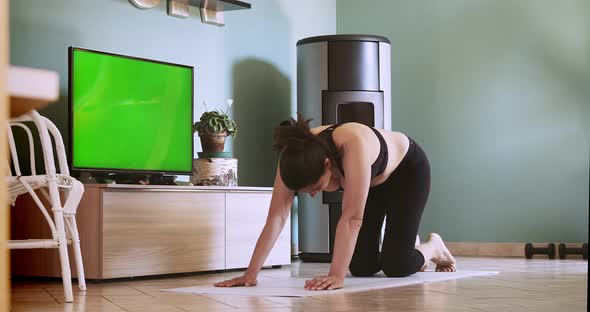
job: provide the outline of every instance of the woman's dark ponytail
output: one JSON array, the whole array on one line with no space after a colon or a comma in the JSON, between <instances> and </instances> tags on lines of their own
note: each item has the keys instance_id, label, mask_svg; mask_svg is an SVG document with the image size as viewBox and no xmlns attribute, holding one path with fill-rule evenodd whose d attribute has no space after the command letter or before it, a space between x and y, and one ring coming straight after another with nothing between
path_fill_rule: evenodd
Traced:
<instances>
[{"instance_id":1,"label":"woman's dark ponytail","mask_svg":"<svg viewBox=\"0 0 590 312\"><path fill-rule=\"evenodd\" d=\"M324 172L325 168L325 159L330 157L329 149L324 141L319 136L312 134L309 125L310 119L306 119L299 112L296 120L292 118L282 122L279 126L274 129L273 138L273 149L280 153L279 158L279 168L283 182L289 188L293 190L298 190L314 183L319 179Z\"/></svg>"},{"instance_id":2,"label":"woman's dark ponytail","mask_svg":"<svg viewBox=\"0 0 590 312\"><path fill-rule=\"evenodd\" d=\"M291 118L280 123L279 127L274 129L273 138L273 149L279 153L285 146L289 145L298 146L304 144L306 139L310 139L313 135L308 124L312 119L305 119L299 112L297 115L297 120Z\"/></svg>"}]
</instances>

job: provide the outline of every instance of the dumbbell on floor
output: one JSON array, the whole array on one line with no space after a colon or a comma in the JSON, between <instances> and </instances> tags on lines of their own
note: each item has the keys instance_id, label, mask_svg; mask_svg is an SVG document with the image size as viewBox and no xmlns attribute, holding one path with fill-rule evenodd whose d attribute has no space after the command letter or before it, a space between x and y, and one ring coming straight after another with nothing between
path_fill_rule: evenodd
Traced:
<instances>
[{"instance_id":1,"label":"dumbbell on floor","mask_svg":"<svg viewBox=\"0 0 590 312\"><path fill-rule=\"evenodd\" d=\"M546 248L542 247L533 247L532 243L526 243L525 246L525 256L527 259L531 259L535 254L539 254L548 255L549 260L550 259L554 259L555 257L556 252L556 248L554 243L549 243Z\"/></svg>"},{"instance_id":2,"label":"dumbbell on floor","mask_svg":"<svg viewBox=\"0 0 590 312\"><path fill-rule=\"evenodd\" d=\"M586 243L583 244L582 247L576 247L572 248L572 247L568 248L565 243L560 243L559 246L559 258L561 259L565 259L568 254L570 255L575 254L581 254L583 258L584 259L588 259L588 244Z\"/></svg>"}]
</instances>

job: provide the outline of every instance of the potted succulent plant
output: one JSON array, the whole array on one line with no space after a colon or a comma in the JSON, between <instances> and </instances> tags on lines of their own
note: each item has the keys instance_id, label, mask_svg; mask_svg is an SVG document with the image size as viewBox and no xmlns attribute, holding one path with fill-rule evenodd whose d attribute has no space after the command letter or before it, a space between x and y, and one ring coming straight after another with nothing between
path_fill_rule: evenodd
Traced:
<instances>
[{"instance_id":1,"label":"potted succulent plant","mask_svg":"<svg viewBox=\"0 0 590 312\"><path fill-rule=\"evenodd\" d=\"M235 137L237 134L237 126L234 120L233 120L226 114L234 100L228 100L228 109L224 112L220 110L207 111L206 103L204 100L205 111L201 116L199 121L195 122L193 126L193 133L198 133L201 140L202 149L204 153L210 153L223 152L226 137L232 135Z\"/></svg>"}]
</instances>

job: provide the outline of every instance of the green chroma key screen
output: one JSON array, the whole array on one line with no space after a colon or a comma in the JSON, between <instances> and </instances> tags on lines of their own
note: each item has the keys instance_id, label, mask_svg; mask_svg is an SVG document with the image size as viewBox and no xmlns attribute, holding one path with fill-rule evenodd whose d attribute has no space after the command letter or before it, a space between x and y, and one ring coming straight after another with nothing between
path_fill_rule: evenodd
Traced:
<instances>
[{"instance_id":1,"label":"green chroma key screen","mask_svg":"<svg viewBox=\"0 0 590 312\"><path fill-rule=\"evenodd\" d=\"M112 169L118 171L151 171L175 173L191 173L193 153L192 121L193 73L192 67L104 53L75 48L70 49L70 102L72 168L77 169Z\"/></svg>"}]
</instances>

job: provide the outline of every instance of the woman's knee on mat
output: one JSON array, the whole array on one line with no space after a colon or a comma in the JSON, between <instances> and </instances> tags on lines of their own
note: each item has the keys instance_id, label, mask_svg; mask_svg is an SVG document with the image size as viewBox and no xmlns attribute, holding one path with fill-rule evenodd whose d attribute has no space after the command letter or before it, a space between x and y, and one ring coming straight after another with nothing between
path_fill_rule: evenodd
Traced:
<instances>
[{"instance_id":1,"label":"woman's knee on mat","mask_svg":"<svg viewBox=\"0 0 590 312\"><path fill-rule=\"evenodd\" d=\"M391 259L388 261L383 261L382 265L382 269L385 275L389 277L404 277L408 276L417 272L421 266L417 266L414 262L411 257L401 257L396 259Z\"/></svg>"},{"instance_id":2,"label":"woman's knee on mat","mask_svg":"<svg viewBox=\"0 0 590 312\"><path fill-rule=\"evenodd\" d=\"M384 274L388 277L406 277L413 274L417 272L418 271L413 268L405 267L399 266L401 267L389 266L388 267L384 267L383 270Z\"/></svg>"},{"instance_id":3,"label":"woman's knee on mat","mask_svg":"<svg viewBox=\"0 0 590 312\"><path fill-rule=\"evenodd\" d=\"M351 264L349 267L352 276L359 277L367 277L372 276L378 272L379 270L378 268L370 267L366 265L355 265Z\"/></svg>"}]
</instances>

